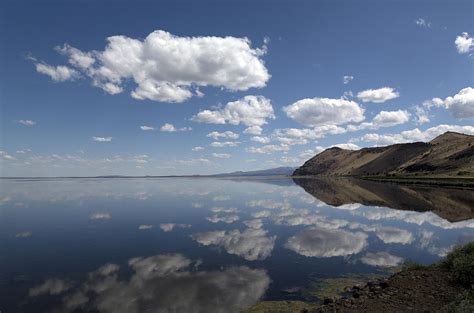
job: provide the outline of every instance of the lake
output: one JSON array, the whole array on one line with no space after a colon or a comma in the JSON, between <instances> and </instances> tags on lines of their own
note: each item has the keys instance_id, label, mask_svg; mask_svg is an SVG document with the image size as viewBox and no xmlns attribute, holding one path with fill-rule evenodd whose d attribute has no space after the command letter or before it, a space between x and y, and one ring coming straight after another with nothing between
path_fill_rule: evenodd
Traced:
<instances>
[{"instance_id":1,"label":"lake","mask_svg":"<svg viewBox=\"0 0 474 313\"><path fill-rule=\"evenodd\" d=\"M375 275L389 275L394 268L409 260L424 264L430 264L439 260L456 245L474 240L474 192L469 190L397 185L344 179L322 180L280 178L230 179L198 178L151 178L77 179L4 179L0 181L0 237L0 308L2 312L237 312L247 309L259 301L272 300L322 301L322 289L329 278L369 278Z\"/></svg>"}]
</instances>

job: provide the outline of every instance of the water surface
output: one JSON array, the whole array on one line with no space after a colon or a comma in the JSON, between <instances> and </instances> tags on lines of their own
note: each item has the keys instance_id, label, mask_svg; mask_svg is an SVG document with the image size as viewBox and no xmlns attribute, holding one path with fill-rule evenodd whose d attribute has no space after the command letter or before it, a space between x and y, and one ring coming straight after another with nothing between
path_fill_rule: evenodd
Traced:
<instances>
[{"instance_id":1,"label":"water surface","mask_svg":"<svg viewBox=\"0 0 474 313\"><path fill-rule=\"evenodd\" d=\"M398 266L407 259L426 264L436 262L454 246L474 240L473 191L420 187L403 187L380 183L369 186L352 181L294 181L288 178L241 180L198 178L131 179L37 179L1 180L0 211L0 295L0 311L8 312L238 312L264 300L294 300L319 301L314 291L321 280L354 275L388 274L391 267Z\"/></svg>"}]
</instances>

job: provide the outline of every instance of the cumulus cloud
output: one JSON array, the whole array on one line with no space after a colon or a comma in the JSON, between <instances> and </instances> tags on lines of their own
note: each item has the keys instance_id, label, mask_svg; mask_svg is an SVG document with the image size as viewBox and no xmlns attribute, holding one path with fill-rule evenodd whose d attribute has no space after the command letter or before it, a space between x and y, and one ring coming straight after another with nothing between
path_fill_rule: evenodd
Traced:
<instances>
[{"instance_id":1,"label":"cumulus cloud","mask_svg":"<svg viewBox=\"0 0 474 313\"><path fill-rule=\"evenodd\" d=\"M192 120L200 123L217 124L227 124L238 125L242 123L247 126L261 126L267 123L267 119L275 119L273 108L270 100L262 96L257 96L249 95L236 101L228 102L224 107L214 110L204 110L192 117Z\"/></svg>"},{"instance_id":2,"label":"cumulus cloud","mask_svg":"<svg viewBox=\"0 0 474 313\"><path fill-rule=\"evenodd\" d=\"M249 261L263 260L270 256L273 249L276 238L276 236L267 237L267 231L260 228L248 228L241 232L240 230L220 231L215 231L195 234L191 237L203 246L215 245L223 247L229 254L237 255Z\"/></svg>"},{"instance_id":3,"label":"cumulus cloud","mask_svg":"<svg viewBox=\"0 0 474 313\"><path fill-rule=\"evenodd\" d=\"M237 221L240 219L238 215L233 214L227 215L221 215L215 214L215 215L205 218L209 221L213 223L217 223L221 222L229 224Z\"/></svg>"},{"instance_id":4,"label":"cumulus cloud","mask_svg":"<svg viewBox=\"0 0 474 313\"><path fill-rule=\"evenodd\" d=\"M474 38L469 36L468 32L463 32L461 35L456 37L455 41L455 45L457 50L459 54L464 54L468 53L473 50L474 46Z\"/></svg>"},{"instance_id":5,"label":"cumulus cloud","mask_svg":"<svg viewBox=\"0 0 474 313\"><path fill-rule=\"evenodd\" d=\"M146 230L151 229L155 226L154 225L146 224L141 224L143 225L139 225L138 229L141 230Z\"/></svg>"},{"instance_id":6,"label":"cumulus cloud","mask_svg":"<svg viewBox=\"0 0 474 313\"><path fill-rule=\"evenodd\" d=\"M474 119L474 88L470 87L467 87L460 90L456 95L448 97L444 100L440 98L434 98L430 100L425 101L420 105L415 106L416 123L422 124L430 121L430 117L429 113L432 108L443 108L447 110L454 117L460 119Z\"/></svg>"},{"instance_id":7,"label":"cumulus cloud","mask_svg":"<svg viewBox=\"0 0 474 313\"><path fill-rule=\"evenodd\" d=\"M18 123L26 126L32 126L36 125L36 122L31 120L19 120Z\"/></svg>"},{"instance_id":8,"label":"cumulus cloud","mask_svg":"<svg viewBox=\"0 0 474 313\"><path fill-rule=\"evenodd\" d=\"M112 36L107 38L107 44L104 50L82 51L66 44L62 47L56 47L57 51L69 58L68 62L78 70L63 66L54 67L41 63L36 64L37 70L50 76L57 81L71 80L80 72L92 79L92 85L101 88L108 93L113 94L121 93L127 81L133 81L137 87L130 93L133 98L141 100L147 99L155 101L168 102L183 102L194 95L203 96L199 90L199 86L211 86L220 87L233 91L244 91L254 87L260 88L265 86L270 77L262 59L266 52L266 48L252 48L250 40L246 38L200 36L202 37L179 37L162 30L156 30L142 40L123 36Z\"/></svg>"},{"instance_id":9,"label":"cumulus cloud","mask_svg":"<svg viewBox=\"0 0 474 313\"><path fill-rule=\"evenodd\" d=\"M255 229L258 229L263 227L263 223L261 219L254 219L252 220L248 220L243 222L247 227Z\"/></svg>"},{"instance_id":10,"label":"cumulus cloud","mask_svg":"<svg viewBox=\"0 0 474 313\"><path fill-rule=\"evenodd\" d=\"M363 263L371 266L380 267L392 267L400 265L403 261L404 259L400 257L392 255L386 252L378 252L376 253L368 252L360 259Z\"/></svg>"},{"instance_id":11,"label":"cumulus cloud","mask_svg":"<svg viewBox=\"0 0 474 313\"><path fill-rule=\"evenodd\" d=\"M285 245L285 247L301 255L309 257L328 257L343 256L360 253L367 245L367 234L360 232L356 232L354 233L338 229L330 229L310 227L301 231L295 235L289 238Z\"/></svg>"},{"instance_id":12,"label":"cumulus cloud","mask_svg":"<svg viewBox=\"0 0 474 313\"><path fill-rule=\"evenodd\" d=\"M155 128L150 126L140 126L140 129L144 131L151 131L155 130Z\"/></svg>"},{"instance_id":13,"label":"cumulus cloud","mask_svg":"<svg viewBox=\"0 0 474 313\"><path fill-rule=\"evenodd\" d=\"M357 98L364 102L383 103L389 100L397 98L400 96L399 92L398 92L394 89L390 87L381 87L383 88L374 89L370 89L362 91L357 94Z\"/></svg>"},{"instance_id":14,"label":"cumulus cloud","mask_svg":"<svg viewBox=\"0 0 474 313\"><path fill-rule=\"evenodd\" d=\"M250 153L265 154L271 154L275 152L288 151L289 151L290 147L289 145L282 144L280 145L266 145L259 147L249 147L245 149L246 151Z\"/></svg>"},{"instance_id":15,"label":"cumulus cloud","mask_svg":"<svg viewBox=\"0 0 474 313\"><path fill-rule=\"evenodd\" d=\"M201 146L195 146L197 147L193 147L192 150L193 152L197 152L205 150L205 148Z\"/></svg>"},{"instance_id":16,"label":"cumulus cloud","mask_svg":"<svg viewBox=\"0 0 474 313\"><path fill-rule=\"evenodd\" d=\"M377 129L385 127L390 127L406 123L410 120L411 115L408 111L404 110L398 110L396 111L382 111L377 114L371 122L366 122L356 125L350 125L347 127L347 131L354 131L366 129Z\"/></svg>"},{"instance_id":17,"label":"cumulus cloud","mask_svg":"<svg viewBox=\"0 0 474 313\"><path fill-rule=\"evenodd\" d=\"M112 137L100 137L94 136L92 139L97 142L110 142L112 141Z\"/></svg>"},{"instance_id":18,"label":"cumulus cloud","mask_svg":"<svg viewBox=\"0 0 474 313\"><path fill-rule=\"evenodd\" d=\"M259 143L266 144L270 142L272 140L268 137L262 136L253 136L252 138L251 136L251 141L257 142Z\"/></svg>"},{"instance_id":19,"label":"cumulus cloud","mask_svg":"<svg viewBox=\"0 0 474 313\"><path fill-rule=\"evenodd\" d=\"M57 303L61 307L51 310L55 312L70 312L87 310L108 313L129 313L202 312L241 312L255 304L265 293L270 283L270 278L264 270L256 269L251 269L245 266L231 267L216 271L201 271L196 268L200 261L194 262L180 254L163 254L154 256L129 259L128 268L123 272L130 273L129 277L118 272L118 265L109 264L93 272L87 274L85 282L64 295Z\"/></svg>"},{"instance_id":20,"label":"cumulus cloud","mask_svg":"<svg viewBox=\"0 0 474 313\"><path fill-rule=\"evenodd\" d=\"M228 159L231 158L231 154L221 153L213 153L212 156L216 158Z\"/></svg>"},{"instance_id":21,"label":"cumulus cloud","mask_svg":"<svg viewBox=\"0 0 474 313\"><path fill-rule=\"evenodd\" d=\"M210 133L205 136L208 137L215 139L213 140L219 140L220 138L225 139L238 139L240 135L235 133L231 131L220 132L214 131Z\"/></svg>"},{"instance_id":22,"label":"cumulus cloud","mask_svg":"<svg viewBox=\"0 0 474 313\"><path fill-rule=\"evenodd\" d=\"M164 124L164 125L160 127L160 131L165 132L175 132L186 131L190 131L193 129L189 127L176 128L173 124L167 123Z\"/></svg>"},{"instance_id":23,"label":"cumulus cloud","mask_svg":"<svg viewBox=\"0 0 474 313\"><path fill-rule=\"evenodd\" d=\"M422 27L431 28L432 24L432 23L423 18L419 18L414 21L416 25Z\"/></svg>"},{"instance_id":24,"label":"cumulus cloud","mask_svg":"<svg viewBox=\"0 0 474 313\"><path fill-rule=\"evenodd\" d=\"M16 160L16 158L9 154L5 151L1 151L0 149L0 158L6 160Z\"/></svg>"},{"instance_id":25,"label":"cumulus cloud","mask_svg":"<svg viewBox=\"0 0 474 313\"><path fill-rule=\"evenodd\" d=\"M337 147L342 149L351 150L358 150L362 148L353 143L342 143L340 144L336 144L329 147L329 148L333 147Z\"/></svg>"},{"instance_id":26,"label":"cumulus cloud","mask_svg":"<svg viewBox=\"0 0 474 313\"><path fill-rule=\"evenodd\" d=\"M256 126L251 126L245 129L243 133L245 134L252 135L261 135L263 130L260 126L258 126L254 125Z\"/></svg>"},{"instance_id":27,"label":"cumulus cloud","mask_svg":"<svg viewBox=\"0 0 474 313\"><path fill-rule=\"evenodd\" d=\"M58 295L65 292L66 291L72 287L71 283L58 279L48 279L42 284L38 286L31 288L28 293L30 297L33 297L43 295Z\"/></svg>"},{"instance_id":28,"label":"cumulus cloud","mask_svg":"<svg viewBox=\"0 0 474 313\"><path fill-rule=\"evenodd\" d=\"M89 217L91 220L104 219L111 219L111 217L112 217L110 213L106 213L98 212L90 215Z\"/></svg>"},{"instance_id":29,"label":"cumulus cloud","mask_svg":"<svg viewBox=\"0 0 474 313\"><path fill-rule=\"evenodd\" d=\"M165 232L169 232L176 228L189 228L192 226L188 224L166 223L161 223L159 226L161 230Z\"/></svg>"},{"instance_id":30,"label":"cumulus cloud","mask_svg":"<svg viewBox=\"0 0 474 313\"><path fill-rule=\"evenodd\" d=\"M354 78L354 76L346 75L344 76L343 77L343 84L347 84L351 82Z\"/></svg>"},{"instance_id":31,"label":"cumulus cloud","mask_svg":"<svg viewBox=\"0 0 474 313\"><path fill-rule=\"evenodd\" d=\"M456 118L463 119L474 119L474 88L468 87L461 90L455 95L452 97L447 97L444 101L444 105L447 110Z\"/></svg>"},{"instance_id":32,"label":"cumulus cloud","mask_svg":"<svg viewBox=\"0 0 474 313\"><path fill-rule=\"evenodd\" d=\"M53 81L58 82L71 81L76 79L80 77L80 73L77 71L67 66L54 66L44 63L36 63L35 67L37 72L49 76Z\"/></svg>"},{"instance_id":33,"label":"cumulus cloud","mask_svg":"<svg viewBox=\"0 0 474 313\"><path fill-rule=\"evenodd\" d=\"M230 141L225 142L215 141L210 144L211 147L221 148L228 147L236 147L240 145L240 142Z\"/></svg>"},{"instance_id":34,"label":"cumulus cloud","mask_svg":"<svg viewBox=\"0 0 474 313\"><path fill-rule=\"evenodd\" d=\"M345 124L351 122L361 122L364 118L364 109L360 107L358 103L345 99L314 98L312 99L303 99L282 108L288 117L306 126L314 127L326 125L336 125Z\"/></svg>"}]
</instances>

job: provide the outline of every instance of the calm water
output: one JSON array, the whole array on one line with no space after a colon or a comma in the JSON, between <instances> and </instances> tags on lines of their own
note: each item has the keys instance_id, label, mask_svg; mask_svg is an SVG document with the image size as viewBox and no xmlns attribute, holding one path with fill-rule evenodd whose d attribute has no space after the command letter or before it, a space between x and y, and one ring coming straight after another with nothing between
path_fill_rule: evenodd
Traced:
<instances>
[{"instance_id":1,"label":"calm water","mask_svg":"<svg viewBox=\"0 0 474 313\"><path fill-rule=\"evenodd\" d=\"M407 259L426 264L437 261L456 244L474 240L474 219L466 219L473 212L473 190L460 191L402 187L408 196L390 197L395 187L391 185L363 186L338 182L296 181L289 179L247 180L165 178L161 179L84 179L0 180L0 265L0 312L219 312L241 311L260 300L319 300L309 291L319 280L355 274L388 273L386 268L399 265ZM436 214L426 210L426 203L431 203ZM453 213L458 206L462 212L461 217Z\"/></svg>"}]
</instances>

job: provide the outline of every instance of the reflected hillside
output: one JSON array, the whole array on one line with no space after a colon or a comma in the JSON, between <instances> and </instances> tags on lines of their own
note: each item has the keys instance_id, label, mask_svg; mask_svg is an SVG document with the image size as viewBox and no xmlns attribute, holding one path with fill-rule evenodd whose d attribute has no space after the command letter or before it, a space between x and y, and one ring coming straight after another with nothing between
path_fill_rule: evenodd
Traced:
<instances>
[{"instance_id":1,"label":"reflected hillside","mask_svg":"<svg viewBox=\"0 0 474 313\"><path fill-rule=\"evenodd\" d=\"M454 222L474 218L474 191L467 189L457 189L437 187L419 186L411 186L380 182L369 181L352 178L293 178L294 182L300 186L307 192L322 201L329 205L336 206L340 206L345 204L358 203L369 206L378 206L387 207L399 210L408 210L421 212L430 211L447 220Z\"/></svg>"}]
</instances>

